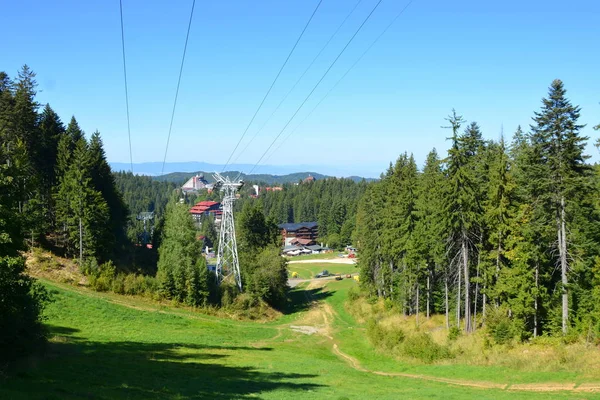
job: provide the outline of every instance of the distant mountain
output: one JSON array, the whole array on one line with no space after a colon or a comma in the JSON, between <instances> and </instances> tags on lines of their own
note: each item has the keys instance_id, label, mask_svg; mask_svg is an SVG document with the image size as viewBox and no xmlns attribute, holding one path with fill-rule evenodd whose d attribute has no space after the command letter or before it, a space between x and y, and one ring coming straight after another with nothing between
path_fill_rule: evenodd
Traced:
<instances>
[{"instance_id":1,"label":"distant mountain","mask_svg":"<svg viewBox=\"0 0 600 400\"><path fill-rule=\"evenodd\" d=\"M221 174L234 180L239 175L241 180L248 182L255 182L270 185L298 182L306 178L310 175L319 180L328 178L328 176L313 172L300 172L284 175L256 174L247 175L242 173L240 176L238 171L227 171ZM154 177L155 180L174 182L183 184L186 181L191 177L197 174L203 175L208 182L213 182L214 180L211 172L197 171L192 173L180 172L176 172Z\"/></svg>"},{"instance_id":2,"label":"distant mountain","mask_svg":"<svg viewBox=\"0 0 600 400\"><path fill-rule=\"evenodd\" d=\"M202 162L173 162L165 163L164 172L162 170L163 162L146 162L133 164L134 173L141 175L158 176L158 175L178 172L189 173L197 171L210 171L211 173L215 171L222 171L225 165L219 164L213 164ZM261 173L266 174L282 175L295 173L299 170L307 170L301 166L272 166L266 165L258 167ZM248 164L232 164L227 166L227 170L232 171L249 171L253 169L254 165ZM115 171L130 171L130 163L110 162L111 168Z\"/></svg>"},{"instance_id":3,"label":"distant mountain","mask_svg":"<svg viewBox=\"0 0 600 400\"><path fill-rule=\"evenodd\" d=\"M371 167L366 167L363 174L363 168L356 166L350 169L342 166L320 165L291 165L284 166L262 165L257 168L258 175L270 175L283 176L298 173L298 171L321 171L321 174L329 176L344 177L352 175L351 179L356 180L362 179L359 175L374 177L378 177L380 172L373 172ZM203 162L171 162L165 163L164 172L162 170L163 165L162 162L145 162L133 164L133 172L138 175L158 176L159 175L173 173L192 173L198 171L205 171L209 172L220 171L224 170L224 165L220 164L214 164ZM253 164L232 164L227 166L227 171L251 171L256 165ZM111 168L115 171L130 171L130 163L110 162ZM375 171L379 171L378 167Z\"/></svg>"},{"instance_id":4,"label":"distant mountain","mask_svg":"<svg viewBox=\"0 0 600 400\"><path fill-rule=\"evenodd\" d=\"M146 162L133 165L134 174L152 176L157 180L182 183L196 174L203 174L209 182L213 181L212 174L223 169L223 165L200 162L174 162L165 164L164 175L160 175L163 166L162 162ZM254 174L250 175L242 174L241 179L248 181L259 182L270 185L297 182L311 175L317 179L324 179L332 176L313 172L296 172L306 166L260 166L260 174ZM228 166L228 171L223 174L233 179L238 176L239 171L250 171L255 165L243 164L233 164ZM130 163L111 162L111 168L115 171L130 171ZM363 178L358 176L352 176L347 178L356 181L361 181ZM364 178L367 182L377 180L372 178Z\"/></svg>"}]
</instances>

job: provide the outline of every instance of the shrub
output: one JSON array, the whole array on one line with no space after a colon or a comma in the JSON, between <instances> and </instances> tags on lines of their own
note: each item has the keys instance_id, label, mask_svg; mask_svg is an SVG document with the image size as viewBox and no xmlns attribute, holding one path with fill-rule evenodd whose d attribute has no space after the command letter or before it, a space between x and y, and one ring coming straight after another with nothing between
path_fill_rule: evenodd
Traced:
<instances>
[{"instance_id":1,"label":"shrub","mask_svg":"<svg viewBox=\"0 0 600 400\"><path fill-rule=\"evenodd\" d=\"M45 329L41 322L44 307L51 299L49 294L44 287L32 278L25 274L25 263L23 257L0 257L0 381L2 369L6 363L28 354L40 347L45 341Z\"/></svg>"},{"instance_id":2,"label":"shrub","mask_svg":"<svg viewBox=\"0 0 600 400\"><path fill-rule=\"evenodd\" d=\"M448 334L448 340L450 341L454 341L459 337L460 337L462 333L460 329L456 326L453 326L449 329Z\"/></svg>"},{"instance_id":3,"label":"shrub","mask_svg":"<svg viewBox=\"0 0 600 400\"><path fill-rule=\"evenodd\" d=\"M508 316L508 310L504 307L500 307L496 308L492 308L486 316L486 324L488 332L496 344L507 344L515 337L519 330L515 325L514 321Z\"/></svg>"},{"instance_id":4,"label":"shrub","mask_svg":"<svg viewBox=\"0 0 600 400\"><path fill-rule=\"evenodd\" d=\"M370 319L367 324L367 335L372 344L377 348L386 351L392 350L399 346L404 341L405 337L404 331L398 328L394 329L386 329L381 326L373 319Z\"/></svg>"},{"instance_id":5,"label":"shrub","mask_svg":"<svg viewBox=\"0 0 600 400\"><path fill-rule=\"evenodd\" d=\"M37 265L41 270L45 271L52 270L56 270L62 268L62 265L53 257L48 255L44 255L41 249L35 247L32 252L36 260Z\"/></svg>"},{"instance_id":6,"label":"shrub","mask_svg":"<svg viewBox=\"0 0 600 400\"><path fill-rule=\"evenodd\" d=\"M122 273L120 273L113 277L111 284L111 291L117 294L125 294L125 283L126 275Z\"/></svg>"},{"instance_id":7,"label":"shrub","mask_svg":"<svg viewBox=\"0 0 600 400\"><path fill-rule=\"evenodd\" d=\"M423 333L418 333L407 338L404 342L402 349L405 355L418 359L427 363L431 363L438 360L443 359L451 358L451 354L448 348L435 343L429 334Z\"/></svg>"},{"instance_id":8,"label":"shrub","mask_svg":"<svg viewBox=\"0 0 600 400\"><path fill-rule=\"evenodd\" d=\"M91 273L89 281L90 283L90 287L95 290L100 292L107 291L112 289L112 283L115 276L115 271L116 269L112 261L108 261L97 268L97 270ZM86 263L83 264L86 265Z\"/></svg>"},{"instance_id":9,"label":"shrub","mask_svg":"<svg viewBox=\"0 0 600 400\"><path fill-rule=\"evenodd\" d=\"M358 287L356 286L352 286L348 291L347 297L350 302L353 302L359 299L360 297L360 291Z\"/></svg>"}]
</instances>

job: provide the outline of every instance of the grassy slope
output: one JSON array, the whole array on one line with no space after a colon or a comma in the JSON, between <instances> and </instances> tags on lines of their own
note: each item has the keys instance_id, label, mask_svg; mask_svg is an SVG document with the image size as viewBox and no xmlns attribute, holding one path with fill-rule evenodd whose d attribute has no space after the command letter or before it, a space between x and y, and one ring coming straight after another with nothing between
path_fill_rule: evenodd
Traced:
<instances>
[{"instance_id":1,"label":"grassy slope","mask_svg":"<svg viewBox=\"0 0 600 400\"><path fill-rule=\"evenodd\" d=\"M299 278L307 279L316 277L315 275L325 270L332 274L350 274L357 273L358 269L356 264L345 264L323 263L297 263L293 264L289 264L288 268L290 275L294 272L297 272Z\"/></svg>"},{"instance_id":2,"label":"grassy slope","mask_svg":"<svg viewBox=\"0 0 600 400\"><path fill-rule=\"evenodd\" d=\"M329 252L331 253L312 254L308 254L295 256L291 256L285 257L288 261L311 260L318 259L332 259L339 258L339 254L344 254L344 252Z\"/></svg>"},{"instance_id":3,"label":"grassy slope","mask_svg":"<svg viewBox=\"0 0 600 400\"><path fill-rule=\"evenodd\" d=\"M5 399L218 399L241 398L285 399L294 398L321 399L350 399L445 398L449 399L548 398L548 394L526 393L458 387L440 383L403 378L379 376L355 370L331 352L332 341L320 335L307 336L292 331L285 325L307 317L307 297L302 287L291 294L296 301L290 307L288 315L276 322L262 323L230 321L148 302L109 294L100 294L68 286L45 282L56 300L48 309L48 324L54 337L44 358L30 360L9 378L0 382L0 398ZM372 352L362 332L344 308L345 291L353 284L350 280L329 283L329 290L311 289L309 295L328 302L336 311L333 324L336 329L335 339L343 350L359 358L361 363L374 365L379 369L401 369L405 367ZM566 394L552 394L557 397L572 398ZM592 398L578 393L577 398ZM459 368L457 373L469 372ZM428 370L436 367L421 366Z\"/></svg>"},{"instance_id":4,"label":"grassy slope","mask_svg":"<svg viewBox=\"0 0 600 400\"><path fill-rule=\"evenodd\" d=\"M401 372L434 376L448 378L514 384L527 383L560 382L573 382L577 384L589 382L598 382L595 378L585 377L569 371L546 372L517 370L498 366L481 366L452 363L428 365L407 360L401 362L389 356L375 352L368 340L365 333L364 328L357 327L353 318L347 311L344 305L346 298L347 290L355 283L349 281L333 282L329 285L334 294L326 300L332 305L338 314L336 323L339 328L336 338L339 342L340 349L346 353L360 360L366 368L387 372Z\"/></svg>"}]
</instances>

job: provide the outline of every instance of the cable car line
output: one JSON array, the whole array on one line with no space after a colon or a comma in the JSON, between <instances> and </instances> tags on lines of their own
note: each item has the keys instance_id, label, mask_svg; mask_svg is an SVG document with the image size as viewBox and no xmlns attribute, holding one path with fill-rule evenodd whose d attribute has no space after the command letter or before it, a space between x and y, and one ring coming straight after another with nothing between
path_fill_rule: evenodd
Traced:
<instances>
[{"instance_id":1,"label":"cable car line","mask_svg":"<svg viewBox=\"0 0 600 400\"><path fill-rule=\"evenodd\" d=\"M316 6L314 10L295 43L274 79L259 105L250 121L247 125L244 131L229 157L226 162L221 172L224 172L226 168L229 164L232 158L246 134L271 91L290 58L313 18L320 6L323 1L324 0L320 0Z\"/></svg>"},{"instance_id":2,"label":"cable car line","mask_svg":"<svg viewBox=\"0 0 600 400\"><path fill-rule=\"evenodd\" d=\"M312 114L339 84L351 71L364 57L379 40L414 1L415 0L410 0L391 21L366 49L361 55L347 70L336 82L321 99L302 120L295 128L280 141L276 148L266 157L265 162L269 160L272 155L276 153L285 141L291 137L297 130Z\"/></svg>"},{"instance_id":3,"label":"cable car line","mask_svg":"<svg viewBox=\"0 0 600 400\"><path fill-rule=\"evenodd\" d=\"M253 141L265 127L274 115L303 78L316 61L334 38L346 22L363 0L358 0L358 1L344 19L339 25L335 31L328 40L297 80L291 88L286 94L276 107L271 114L246 145L242 150L236 157L232 162L232 164L236 162L243 153L247 150L249 146Z\"/></svg>"},{"instance_id":4,"label":"cable car line","mask_svg":"<svg viewBox=\"0 0 600 400\"><path fill-rule=\"evenodd\" d=\"M130 167L133 175L133 169L132 148L130 128L130 117L128 95L128 88L126 66L125 48L124 37L124 30L123 15L122 0L119 1L120 8L120 13L121 35L122 47L123 69L124 77L125 95L126 105L127 125L129 145L130 163Z\"/></svg>"},{"instance_id":5,"label":"cable car line","mask_svg":"<svg viewBox=\"0 0 600 400\"><path fill-rule=\"evenodd\" d=\"M269 150L271 149L273 145L282 134L305 104L312 95L317 88L325 78L333 67L337 62L341 56L349 46L376 10L383 0L379 0L343 48L325 72L290 118L285 125L271 143L253 167L248 174L252 173L260 163ZM241 171L238 176L238 178L241 174Z\"/></svg>"},{"instance_id":6,"label":"cable car line","mask_svg":"<svg viewBox=\"0 0 600 400\"><path fill-rule=\"evenodd\" d=\"M163 175L171 135L174 117L175 112L177 103L178 96L184 64L190 31L192 23L195 4L196 0L193 0L190 15L187 31L184 47L180 68L174 101L170 122L168 134L165 151L161 172L161 175Z\"/></svg>"}]
</instances>

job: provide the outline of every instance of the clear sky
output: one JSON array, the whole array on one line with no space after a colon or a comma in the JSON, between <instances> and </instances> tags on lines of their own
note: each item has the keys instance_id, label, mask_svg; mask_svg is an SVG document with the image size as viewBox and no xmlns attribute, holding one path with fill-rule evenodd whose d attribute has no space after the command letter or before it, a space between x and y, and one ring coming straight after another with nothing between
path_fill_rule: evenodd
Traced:
<instances>
[{"instance_id":1,"label":"clear sky","mask_svg":"<svg viewBox=\"0 0 600 400\"><path fill-rule=\"evenodd\" d=\"M596 139L592 126L600 122L600 1L594 0L455 0L416 0L322 104L267 162L274 165L336 166L350 174L375 176L402 152L412 152L420 164L433 146L442 154L448 146L444 119L454 107L468 121L478 121L486 138L499 138L502 125L506 136L510 136L519 124L527 127L554 77L563 80L572 103L582 106L581 122L587 124L584 134ZM201 161L224 164L315 6L318 0L197 0L167 161ZM0 6L0 68L13 76L25 62L37 73L40 103L50 103L66 123L74 114L88 135L97 129L101 132L109 161L129 162L118 0L1 1ZM191 5L191 1L123 0L133 155L133 162L162 161ZM358 0L325 0L246 137L252 137ZM236 162L254 164L378 0L364 0L268 125ZM408 0L384 0L374 14L291 125L292 130L406 4ZM597 151L590 146L587 151L595 157Z\"/></svg>"}]
</instances>

